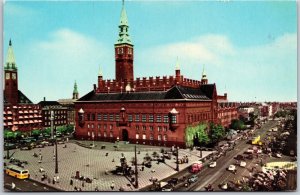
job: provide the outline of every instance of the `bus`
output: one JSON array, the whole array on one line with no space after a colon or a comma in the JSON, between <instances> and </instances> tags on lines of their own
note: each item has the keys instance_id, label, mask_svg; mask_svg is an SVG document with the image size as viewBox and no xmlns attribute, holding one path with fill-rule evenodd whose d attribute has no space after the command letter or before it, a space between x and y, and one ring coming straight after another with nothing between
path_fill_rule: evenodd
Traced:
<instances>
[{"instance_id":1,"label":"bus","mask_svg":"<svg viewBox=\"0 0 300 195\"><path fill-rule=\"evenodd\" d=\"M252 141L252 145L262 145L262 142L260 140L260 136L255 137Z\"/></svg>"},{"instance_id":2,"label":"bus","mask_svg":"<svg viewBox=\"0 0 300 195\"><path fill-rule=\"evenodd\" d=\"M24 169L15 165L8 165L5 171L6 174L14 177L20 179L25 179L29 178L29 170L25 169Z\"/></svg>"}]
</instances>

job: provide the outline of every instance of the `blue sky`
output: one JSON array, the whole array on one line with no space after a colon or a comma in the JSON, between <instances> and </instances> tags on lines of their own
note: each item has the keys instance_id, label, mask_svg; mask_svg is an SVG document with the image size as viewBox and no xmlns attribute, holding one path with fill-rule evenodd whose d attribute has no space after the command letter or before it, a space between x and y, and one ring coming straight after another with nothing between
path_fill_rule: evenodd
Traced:
<instances>
[{"instance_id":1,"label":"blue sky","mask_svg":"<svg viewBox=\"0 0 300 195\"><path fill-rule=\"evenodd\" d=\"M127 1L125 5L129 22L129 32L134 45L134 77L141 77L174 75L175 64L178 57L182 74L188 78L200 80L204 63L209 83L217 83L217 90L219 94L228 93L229 101L297 101L297 28L296 1L290 1L143 1ZM78 85L78 89L81 96L92 90L93 84L97 82L98 69L101 65L105 79L115 79L114 44L117 40L119 19L122 5L121 1L72 1L66 2L52 1L6 1L4 8L4 44L3 48L5 61L9 39L12 39L15 56L19 72L19 88L35 103L40 102L45 95L47 100L57 100L63 98L71 98L75 79Z\"/></svg>"}]
</instances>

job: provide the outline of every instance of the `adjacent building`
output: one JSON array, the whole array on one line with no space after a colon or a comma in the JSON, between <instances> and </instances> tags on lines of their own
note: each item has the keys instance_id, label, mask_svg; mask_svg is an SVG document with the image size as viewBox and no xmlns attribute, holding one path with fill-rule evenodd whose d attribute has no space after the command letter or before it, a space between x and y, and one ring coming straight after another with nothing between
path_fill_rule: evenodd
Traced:
<instances>
[{"instance_id":1,"label":"adjacent building","mask_svg":"<svg viewBox=\"0 0 300 195\"><path fill-rule=\"evenodd\" d=\"M170 146L174 145L185 147L185 131L187 127L199 124L212 122L227 125L230 119L237 117L235 104L220 104L217 102L227 102L227 93L223 96L217 94L216 84L209 84L206 74L203 69L201 80L197 80L185 78L181 73L178 61L175 67L175 76L152 77L134 78L133 64L134 60L134 47L129 34L129 27L125 8L123 4L119 28L119 35L115 47L115 67L116 71L114 80L104 80L102 72L99 70L98 79L98 85L94 84L93 89L75 102L76 137L79 139L91 139L109 141L129 141L133 143ZM218 114L219 111L227 114Z\"/></svg>"},{"instance_id":2,"label":"adjacent building","mask_svg":"<svg viewBox=\"0 0 300 195\"><path fill-rule=\"evenodd\" d=\"M35 129L40 129L42 126L42 120L41 109L39 105L33 104L31 100L21 91L18 88L18 70L14 54L11 40L10 39L7 55L6 61L4 65L4 117L3 121L4 129L25 131L29 131Z\"/></svg>"}]
</instances>

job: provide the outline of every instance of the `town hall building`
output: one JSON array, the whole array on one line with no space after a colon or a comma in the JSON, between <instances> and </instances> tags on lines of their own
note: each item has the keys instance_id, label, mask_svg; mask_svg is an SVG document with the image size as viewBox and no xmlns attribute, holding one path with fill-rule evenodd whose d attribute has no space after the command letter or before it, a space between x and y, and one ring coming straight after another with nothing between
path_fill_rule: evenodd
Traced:
<instances>
[{"instance_id":1,"label":"town hall building","mask_svg":"<svg viewBox=\"0 0 300 195\"><path fill-rule=\"evenodd\" d=\"M185 131L187 127L199 124L212 122L218 124L228 125L228 122L237 117L236 106L227 102L227 94L221 95L217 94L216 84L208 82L207 76L203 69L201 80L196 80L185 78L181 73L179 63L175 64L175 76L152 77L134 78L134 46L129 34L129 27L125 8L123 3L119 28L119 35L115 47L115 80L105 80L101 71L99 70L97 86L95 83L92 90L75 102L76 139L100 140L113 142L118 140L133 143L152 145L172 146L176 145L181 147L185 147ZM231 114L226 114L228 109ZM227 119L221 119L224 115ZM221 109L222 113L218 113Z\"/></svg>"}]
</instances>

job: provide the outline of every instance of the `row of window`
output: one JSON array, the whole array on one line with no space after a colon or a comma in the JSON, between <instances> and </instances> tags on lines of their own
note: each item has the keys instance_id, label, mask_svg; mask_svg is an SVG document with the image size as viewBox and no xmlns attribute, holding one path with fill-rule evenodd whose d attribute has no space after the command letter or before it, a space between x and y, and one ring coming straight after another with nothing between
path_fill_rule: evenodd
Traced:
<instances>
[{"instance_id":1,"label":"row of window","mask_svg":"<svg viewBox=\"0 0 300 195\"><path fill-rule=\"evenodd\" d=\"M66 124L66 120L62 120L64 121L53 121L54 126L55 125ZM45 126L50 126L51 124L51 122L45 122Z\"/></svg>"},{"instance_id":2,"label":"row of window","mask_svg":"<svg viewBox=\"0 0 300 195\"><path fill-rule=\"evenodd\" d=\"M157 131L159 132L164 131L166 132L168 130L167 126L157 126ZM147 130L147 126L143 125L142 126L136 125L135 128L136 126L136 131L139 131L141 128L141 130L146 131ZM105 131L108 127L110 131L111 130L113 129L113 124L107 125L108 124L104 124L103 127L103 128ZM90 129L94 129L96 126L93 124L87 124L87 128ZM151 131L154 131L154 126L149 126L149 130ZM100 124L98 124L97 127L97 129L101 129L102 125Z\"/></svg>"},{"instance_id":3,"label":"row of window","mask_svg":"<svg viewBox=\"0 0 300 195\"><path fill-rule=\"evenodd\" d=\"M66 111L64 110L54 110L53 113L54 111L54 115L59 114L66 114ZM51 111L52 110L47 110L49 111L45 111L45 115L49 115L50 117Z\"/></svg>"},{"instance_id":4,"label":"row of window","mask_svg":"<svg viewBox=\"0 0 300 195\"><path fill-rule=\"evenodd\" d=\"M188 123L193 122L201 121L204 120L208 120L209 118L209 113L202 113L200 114L189 114L187 115L187 119Z\"/></svg>"},{"instance_id":5,"label":"row of window","mask_svg":"<svg viewBox=\"0 0 300 195\"><path fill-rule=\"evenodd\" d=\"M64 115L61 116L60 114L59 116L55 116L55 120L58 119L64 119L67 117ZM50 118L52 117L48 116L45 116L45 118L44 116L45 120L52 120Z\"/></svg>"},{"instance_id":6,"label":"row of window","mask_svg":"<svg viewBox=\"0 0 300 195\"><path fill-rule=\"evenodd\" d=\"M148 114L129 114L127 115L129 123L130 122L154 122L160 123L162 122L167 123L169 122L169 118L168 115L156 115L156 119L153 114L146 115ZM97 121L119 121L120 119L120 115L118 114L105 114L99 113L96 115L97 114L91 113L87 113L86 118L87 121L95 121L97 116ZM173 123L177 123L177 121L176 116L172 116L172 121Z\"/></svg>"},{"instance_id":7,"label":"row of window","mask_svg":"<svg viewBox=\"0 0 300 195\"><path fill-rule=\"evenodd\" d=\"M94 136L103 137L101 136L106 137L108 136L106 131L103 132L103 136L100 131L96 134L93 133L95 132L89 132L88 130L88 137L96 137ZM157 140L159 141L164 140L162 141L167 141L167 136L166 134L162 135L161 134L157 135ZM141 134L141 137L139 133L136 133L136 138L137 140L140 139L146 140L147 139L147 135L145 134ZM154 140L154 136L155 135L151 134L150 133L149 140ZM109 133L109 137L112 138L113 138L113 133L111 130Z\"/></svg>"}]
</instances>

